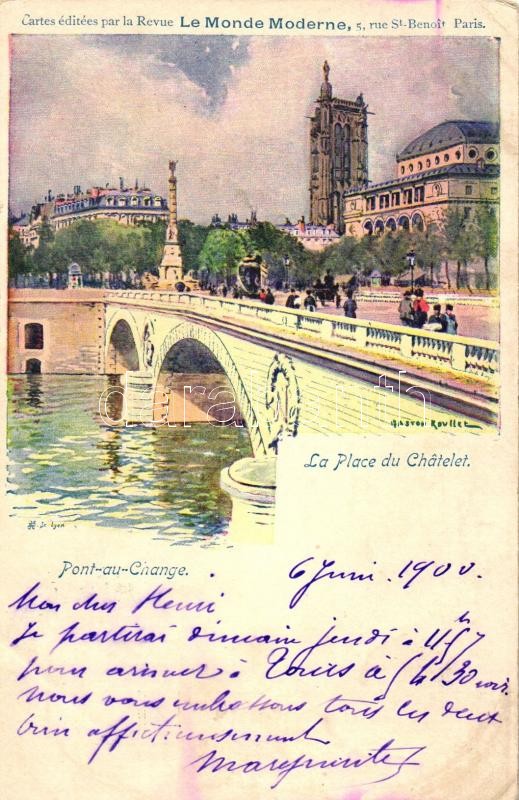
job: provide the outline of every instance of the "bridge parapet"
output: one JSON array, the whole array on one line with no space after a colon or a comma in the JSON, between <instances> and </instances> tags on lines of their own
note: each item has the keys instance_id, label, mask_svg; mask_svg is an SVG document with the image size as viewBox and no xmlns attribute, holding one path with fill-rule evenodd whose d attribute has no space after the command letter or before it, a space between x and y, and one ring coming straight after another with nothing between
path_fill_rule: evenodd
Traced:
<instances>
[{"instance_id":1,"label":"bridge parapet","mask_svg":"<svg viewBox=\"0 0 519 800\"><path fill-rule=\"evenodd\" d=\"M106 291L106 302L126 302L147 307L164 307L175 311L190 310L208 318L231 318L256 321L297 334L316 336L324 341L343 344L350 348L369 354L378 355L422 366L448 371L494 383L499 374L499 343L491 341L453 335L360 319L353 319L303 311L249 301L242 301L196 294L152 291Z\"/></svg>"}]
</instances>

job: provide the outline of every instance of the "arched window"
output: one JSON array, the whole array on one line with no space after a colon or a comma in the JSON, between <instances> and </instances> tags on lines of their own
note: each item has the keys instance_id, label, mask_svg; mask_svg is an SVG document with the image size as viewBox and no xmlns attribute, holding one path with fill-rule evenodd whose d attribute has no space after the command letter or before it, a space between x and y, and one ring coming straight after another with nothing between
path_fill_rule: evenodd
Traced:
<instances>
[{"instance_id":1,"label":"arched window","mask_svg":"<svg viewBox=\"0 0 519 800\"><path fill-rule=\"evenodd\" d=\"M404 174L405 172L405 167L403 166L401 166L401 174Z\"/></svg>"},{"instance_id":2,"label":"arched window","mask_svg":"<svg viewBox=\"0 0 519 800\"><path fill-rule=\"evenodd\" d=\"M343 145L343 161L344 177L346 181L350 180L351 176L351 129L349 125L344 126Z\"/></svg>"},{"instance_id":3,"label":"arched window","mask_svg":"<svg viewBox=\"0 0 519 800\"><path fill-rule=\"evenodd\" d=\"M364 224L363 228L364 228L365 233L368 235L372 235L373 231L373 226L371 221L367 220Z\"/></svg>"},{"instance_id":4,"label":"arched window","mask_svg":"<svg viewBox=\"0 0 519 800\"><path fill-rule=\"evenodd\" d=\"M25 325L24 334L25 332L25 349L43 349L44 344L43 325L39 323L30 323Z\"/></svg>"},{"instance_id":5,"label":"arched window","mask_svg":"<svg viewBox=\"0 0 519 800\"><path fill-rule=\"evenodd\" d=\"M414 214L412 220L412 225L413 229L421 231L425 230L424 229L424 224L422 216L418 214Z\"/></svg>"},{"instance_id":6,"label":"arched window","mask_svg":"<svg viewBox=\"0 0 519 800\"><path fill-rule=\"evenodd\" d=\"M450 157L448 153L447 153L445 154L444 155L444 161L447 162L450 160Z\"/></svg>"},{"instance_id":7,"label":"arched window","mask_svg":"<svg viewBox=\"0 0 519 800\"><path fill-rule=\"evenodd\" d=\"M398 221L398 227L404 230L409 230L410 225L409 218L406 216L401 216Z\"/></svg>"},{"instance_id":8,"label":"arched window","mask_svg":"<svg viewBox=\"0 0 519 800\"><path fill-rule=\"evenodd\" d=\"M391 218L388 218L386 222L386 229L393 231L395 231L397 227L395 219Z\"/></svg>"},{"instance_id":9,"label":"arched window","mask_svg":"<svg viewBox=\"0 0 519 800\"><path fill-rule=\"evenodd\" d=\"M418 171L422 171L423 167L423 165L421 161L419 161L417 167Z\"/></svg>"},{"instance_id":10,"label":"arched window","mask_svg":"<svg viewBox=\"0 0 519 800\"><path fill-rule=\"evenodd\" d=\"M426 160L426 167L429 168L431 167L431 161L428 157Z\"/></svg>"},{"instance_id":11,"label":"arched window","mask_svg":"<svg viewBox=\"0 0 519 800\"><path fill-rule=\"evenodd\" d=\"M344 132L342 125L336 123L334 127L333 159L333 166L335 179L340 181L343 177L343 171L344 167L343 160Z\"/></svg>"}]
</instances>

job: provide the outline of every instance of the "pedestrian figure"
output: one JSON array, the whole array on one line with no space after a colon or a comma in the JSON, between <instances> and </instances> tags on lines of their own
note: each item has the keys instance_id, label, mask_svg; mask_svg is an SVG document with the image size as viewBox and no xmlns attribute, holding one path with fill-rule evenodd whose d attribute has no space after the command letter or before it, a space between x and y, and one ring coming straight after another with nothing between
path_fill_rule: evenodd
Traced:
<instances>
[{"instance_id":1,"label":"pedestrian figure","mask_svg":"<svg viewBox=\"0 0 519 800\"><path fill-rule=\"evenodd\" d=\"M226 285L224 284L222 288L222 295L225 299L226 298L228 291L228 289Z\"/></svg>"},{"instance_id":2,"label":"pedestrian figure","mask_svg":"<svg viewBox=\"0 0 519 800\"><path fill-rule=\"evenodd\" d=\"M411 290L406 290L400 302L398 310L400 319L403 325L408 326L412 326L414 317L413 312L413 303L411 294Z\"/></svg>"},{"instance_id":3,"label":"pedestrian figure","mask_svg":"<svg viewBox=\"0 0 519 800\"><path fill-rule=\"evenodd\" d=\"M423 327L428 330L440 332L445 332L447 328L447 320L445 315L441 313L441 305L436 303L433 307L433 314L429 318L427 322Z\"/></svg>"},{"instance_id":4,"label":"pedestrian figure","mask_svg":"<svg viewBox=\"0 0 519 800\"><path fill-rule=\"evenodd\" d=\"M422 328L427 321L427 317L429 310L429 305L425 299L423 289L419 288L415 292L416 297L413 304L413 327Z\"/></svg>"},{"instance_id":5,"label":"pedestrian figure","mask_svg":"<svg viewBox=\"0 0 519 800\"><path fill-rule=\"evenodd\" d=\"M312 293L312 289L306 289L306 295L304 302L304 307L307 311L311 312L315 312L317 303L315 298Z\"/></svg>"},{"instance_id":6,"label":"pedestrian figure","mask_svg":"<svg viewBox=\"0 0 519 800\"><path fill-rule=\"evenodd\" d=\"M455 315L453 309L453 305L447 303L446 307L446 311L445 315L446 319L446 328L445 332L449 334L455 335L458 330L458 323Z\"/></svg>"},{"instance_id":7,"label":"pedestrian figure","mask_svg":"<svg viewBox=\"0 0 519 800\"><path fill-rule=\"evenodd\" d=\"M351 318L356 318L357 304L353 297L353 293L352 289L348 289L346 294L347 298L343 305L345 316Z\"/></svg>"},{"instance_id":8,"label":"pedestrian figure","mask_svg":"<svg viewBox=\"0 0 519 800\"><path fill-rule=\"evenodd\" d=\"M301 299L299 294L296 294L294 298L293 304L293 308L296 309L300 309L301 307Z\"/></svg>"},{"instance_id":9,"label":"pedestrian figure","mask_svg":"<svg viewBox=\"0 0 519 800\"><path fill-rule=\"evenodd\" d=\"M326 306L325 288L320 278L319 277L314 285L315 294L321 303L322 306Z\"/></svg>"},{"instance_id":10,"label":"pedestrian figure","mask_svg":"<svg viewBox=\"0 0 519 800\"><path fill-rule=\"evenodd\" d=\"M293 288L291 288L290 292L286 300L286 304L285 304L287 308L294 308L294 301L296 296L295 292Z\"/></svg>"},{"instance_id":11,"label":"pedestrian figure","mask_svg":"<svg viewBox=\"0 0 519 800\"><path fill-rule=\"evenodd\" d=\"M269 305L273 305L275 302L275 298L269 286L266 293L264 302Z\"/></svg>"}]
</instances>

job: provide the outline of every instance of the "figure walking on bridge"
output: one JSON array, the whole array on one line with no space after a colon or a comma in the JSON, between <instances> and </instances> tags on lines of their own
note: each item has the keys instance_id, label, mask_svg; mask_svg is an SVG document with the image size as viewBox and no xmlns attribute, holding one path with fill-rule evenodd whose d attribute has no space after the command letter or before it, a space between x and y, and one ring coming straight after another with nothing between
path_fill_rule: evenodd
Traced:
<instances>
[{"instance_id":1,"label":"figure walking on bridge","mask_svg":"<svg viewBox=\"0 0 519 800\"><path fill-rule=\"evenodd\" d=\"M343 305L345 316L351 318L356 318L357 307L357 303L353 297L353 292L350 288L347 291L347 297L345 302Z\"/></svg>"}]
</instances>

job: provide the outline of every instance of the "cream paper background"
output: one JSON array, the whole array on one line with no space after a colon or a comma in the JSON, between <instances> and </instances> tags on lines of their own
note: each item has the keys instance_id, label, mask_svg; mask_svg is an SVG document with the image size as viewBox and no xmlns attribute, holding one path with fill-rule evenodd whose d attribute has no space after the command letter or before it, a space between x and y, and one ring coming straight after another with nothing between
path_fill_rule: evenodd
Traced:
<instances>
[{"instance_id":1,"label":"cream paper background","mask_svg":"<svg viewBox=\"0 0 519 800\"><path fill-rule=\"evenodd\" d=\"M422 800L510 800L515 797L517 595L516 548L517 136L517 7L509 3L413 3L210 3L33 3L6 2L0 8L3 109L7 109L7 33L28 33L19 23L26 9L37 15L71 13L173 15L208 12L237 16L278 14L335 18L363 15L390 20L396 12L419 18L477 16L487 24L485 31L456 31L456 35L494 35L501 39L502 222L501 261L502 422L499 436L465 436L301 438L287 443L281 450L278 475L278 509L275 545L265 546L235 543L206 550L197 547L165 548L163 543L87 526L51 533L31 533L3 514L2 647L2 794L7 800L85 798L144 800L154 796L187 800L277 796L283 800L406 800L413 797ZM127 709L104 709L96 700L108 692L209 700L232 683L232 697L251 700L263 693L282 703L306 701L308 706L298 714L238 711L223 718L199 713L183 715L182 723L193 730L273 731L296 734L322 715L323 704L341 691L345 698L364 697L366 682L300 678L264 681L266 645L209 646L201 641L187 648L174 633L167 652L82 644L48 653L50 640L73 619L69 605L95 590L102 599L117 599L121 607L110 617L101 613L76 617L93 628L126 621L128 608L159 582L153 579L58 578L64 559L76 563L126 564L134 560L186 566L189 574L166 583L177 599L216 599L221 628L230 633L286 633L286 624L308 643L330 625L333 618L340 634L367 633L373 628L426 631L450 627L457 616L468 611L476 629L487 634L474 657L484 679L500 681L510 676L509 696L466 687L395 685L381 714L370 721L345 714L328 715L323 730L331 745L234 742L217 746L226 757L241 760L295 757L301 752L318 759L361 754L393 737L403 746L426 746L420 768L407 768L389 782L360 787L362 772L350 770L297 770L272 791L272 773L196 773L185 764L213 748L210 743L128 741L86 765L93 746L84 731L113 722ZM302 467L312 453L352 452L381 458L390 451L404 459L410 451L436 452L469 453L470 470L311 470ZM94 700L80 707L21 703L16 677L36 650L42 664L87 664L91 679L41 677L23 685L39 684L50 692L94 691ZM107 665L134 661L163 667L205 661L242 673L233 681L202 682L184 678L174 683L105 678ZM324 582L315 585L292 611L287 606L295 588L286 575L295 563L309 557L335 559L337 569L376 570L375 583ZM463 578L423 576L405 591L392 578L409 559L459 564L475 561L481 580L472 572ZM16 737L15 729L31 710L41 719L64 720L74 729L71 738ZM39 579L43 597L62 604L64 612L8 612L6 606ZM157 630L175 622L184 633L193 624L206 624L213 630L215 620L190 617L149 610L138 617L142 626ZM499 710L501 726L441 718L440 711L449 698L477 713ZM33 618L47 637L40 645L8 645ZM2 127L2 238L6 232L7 188L7 116ZM395 709L407 699L432 713L421 723L395 716ZM341 664L356 656L367 666L376 661L376 653L339 650L334 655ZM149 719L142 708L134 716L144 727Z\"/></svg>"}]
</instances>

